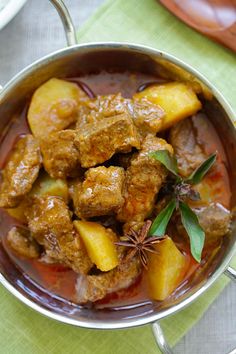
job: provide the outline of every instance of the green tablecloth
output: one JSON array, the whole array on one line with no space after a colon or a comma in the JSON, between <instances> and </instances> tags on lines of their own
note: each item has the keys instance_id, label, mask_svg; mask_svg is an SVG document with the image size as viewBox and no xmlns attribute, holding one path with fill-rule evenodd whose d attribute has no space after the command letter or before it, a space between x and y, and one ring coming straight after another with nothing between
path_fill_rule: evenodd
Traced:
<instances>
[{"instance_id":1,"label":"green tablecloth","mask_svg":"<svg viewBox=\"0 0 236 354\"><path fill-rule=\"evenodd\" d=\"M78 33L79 42L110 41L119 41L132 42L147 45L167 52L176 56L200 71L203 74L217 87L228 100L236 112L236 55L232 52L204 37L188 27L177 19L166 10L155 0L108 0L89 20Z\"/></svg>"},{"instance_id":2,"label":"green tablecloth","mask_svg":"<svg viewBox=\"0 0 236 354\"><path fill-rule=\"evenodd\" d=\"M149 45L168 52L174 54L199 70L216 85L236 111L236 59L234 54L203 37L190 29L176 19L165 10L155 0L108 0L78 33L79 42L115 40L120 41L129 41ZM2 287L0 287L0 325L1 337L0 352L12 354L52 353L111 354L154 354L158 353L149 325L133 329L114 331L98 331L81 329L54 322L36 313L19 302ZM164 330L170 342L174 344L198 321L205 311L227 284L228 280L223 275L204 295L188 308L168 319L162 321ZM236 266L236 259L233 264Z\"/></svg>"}]
</instances>

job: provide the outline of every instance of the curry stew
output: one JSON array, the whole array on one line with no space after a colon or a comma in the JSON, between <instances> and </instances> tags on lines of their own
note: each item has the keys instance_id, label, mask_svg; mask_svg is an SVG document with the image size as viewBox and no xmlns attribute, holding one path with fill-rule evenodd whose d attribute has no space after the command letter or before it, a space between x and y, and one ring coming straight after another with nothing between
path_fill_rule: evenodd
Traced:
<instances>
[{"instance_id":1,"label":"curry stew","mask_svg":"<svg viewBox=\"0 0 236 354\"><path fill-rule=\"evenodd\" d=\"M27 274L32 280L52 293L80 304L118 302L124 304L146 299L161 301L173 295L176 289L184 282L214 254L220 250L223 238L230 230L230 190L224 150L217 133L204 112L201 95L188 83L167 81L142 74L101 72L87 77L64 79L52 78L37 89L23 111L13 122L1 146L1 158L2 178L0 188L0 203L5 232L3 243L8 254L22 271ZM191 243L176 204L172 210L173 214L163 234L150 233L157 216L165 209L170 199L166 188L174 176L162 162L153 158L152 153L165 151L169 157L176 157L179 177L187 178L212 154L217 151L216 162L200 182L190 188L199 198L183 197L185 202L195 214L205 238L201 260L197 261L191 254Z\"/></svg>"}]
</instances>

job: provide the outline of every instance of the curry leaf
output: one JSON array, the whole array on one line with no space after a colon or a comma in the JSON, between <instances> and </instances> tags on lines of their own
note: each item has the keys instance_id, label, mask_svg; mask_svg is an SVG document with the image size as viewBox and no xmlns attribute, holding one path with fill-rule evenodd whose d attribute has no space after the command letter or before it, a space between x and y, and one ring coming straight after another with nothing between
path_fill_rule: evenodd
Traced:
<instances>
[{"instance_id":1,"label":"curry leaf","mask_svg":"<svg viewBox=\"0 0 236 354\"><path fill-rule=\"evenodd\" d=\"M216 153L215 153L211 155L210 155L208 159L203 162L185 181L191 184L198 184L206 174L215 162L216 160Z\"/></svg>"},{"instance_id":2,"label":"curry leaf","mask_svg":"<svg viewBox=\"0 0 236 354\"><path fill-rule=\"evenodd\" d=\"M165 234L167 225L168 225L170 219L176 206L176 203L175 198L168 203L168 204L158 215L153 222L149 232L150 235L162 237Z\"/></svg>"},{"instance_id":3,"label":"curry leaf","mask_svg":"<svg viewBox=\"0 0 236 354\"><path fill-rule=\"evenodd\" d=\"M162 163L165 167L177 177L180 178L178 174L177 161L175 157L176 156L171 156L168 150L160 150L153 152L149 153L149 157L150 156L154 158L158 161Z\"/></svg>"},{"instance_id":4,"label":"curry leaf","mask_svg":"<svg viewBox=\"0 0 236 354\"><path fill-rule=\"evenodd\" d=\"M205 238L205 234L199 223L197 216L188 205L180 201L179 206L180 211L181 215L182 224L187 232L190 239L190 246L192 255L198 263L199 262L201 261L202 248L203 249Z\"/></svg>"}]
</instances>

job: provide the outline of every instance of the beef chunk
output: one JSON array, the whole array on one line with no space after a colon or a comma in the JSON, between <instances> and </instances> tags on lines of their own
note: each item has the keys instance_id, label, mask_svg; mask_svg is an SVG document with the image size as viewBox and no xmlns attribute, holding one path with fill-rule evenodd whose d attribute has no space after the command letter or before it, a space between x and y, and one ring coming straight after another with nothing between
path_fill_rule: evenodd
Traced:
<instances>
[{"instance_id":1,"label":"beef chunk","mask_svg":"<svg viewBox=\"0 0 236 354\"><path fill-rule=\"evenodd\" d=\"M164 111L157 105L150 102L146 98L138 99L131 99L123 98L120 93L116 95L99 96L94 100L87 100L84 104L80 106L79 111L77 124L77 128L81 128L84 124L89 123L94 123L98 121L108 117L112 117L121 114L126 114L130 116L136 126L143 134L150 133L156 134L161 128L162 123L162 119L164 115Z\"/></svg>"},{"instance_id":2,"label":"beef chunk","mask_svg":"<svg viewBox=\"0 0 236 354\"><path fill-rule=\"evenodd\" d=\"M40 198L36 198L30 210L27 210L28 225L32 235L39 243L45 247L47 255L54 259L64 263L71 267L75 271L81 273L87 273L92 266L92 264L89 258L78 234L75 232L68 207L62 199L57 197L42 197Z\"/></svg>"},{"instance_id":3,"label":"beef chunk","mask_svg":"<svg viewBox=\"0 0 236 354\"><path fill-rule=\"evenodd\" d=\"M2 181L0 187L0 207L5 207L9 208L17 206L26 194L31 190L32 186L38 175L41 164L41 158L39 145L37 141L33 136L29 134L19 139L15 145L12 151L4 169L2 172Z\"/></svg>"},{"instance_id":4,"label":"beef chunk","mask_svg":"<svg viewBox=\"0 0 236 354\"><path fill-rule=\"evenodd\" d=\"M124 178L124 170L120 167L114 167L112 166L107 168L103 166L95 168L90 168L86 173L84 182L80 184L79 188L74 190L76 194L73 199L74 199L75 209L76 213L79 217L86 218L97 216L106 215L112 214L114 212L122 205L123 201L122 193L122 189Z\"/></svg>"},{"instance_id":5,"label":"beef chunk","mask_svg":"<svg viewBox=\"0 0 236 354\"><path fill-rule=\"evenodd\" d=\"M109 272L103 273L99 275L79 276L77 282L76 288L77 292L77 301L80 303L85 303L89 301L93 302L99 300L103 298L108 294L122 289L128 288L137 278L140 273L141 269L139 261L136 257L130 260L122 263L117 267Z\"/></svg>"},{"instance_id":6,"label":"beef chunk","mask_svg":"<svg viewBox=\"0 0 236 354\"><path fill-rule=\"evenodd\" d=\"M7 237L7 241L9 245L15 252L21 256L28 258L38 258L40 254L40 248L36 241L32 238L29 231L25 229L17 227L14 227L8 232Z\"/></svg>"},{"instance_id":7,"label":"beef chunk","mask_svg":"<svg viewBox=\"0 0 236 354\"><path fill-rule=\"evenodd\" d=\"M79 158L79 153L77 149L74 144L74 140L77 133L73 130L64 130L50 134L45 138L41 140L40 145L43 157L43 163L46 170L52 178L65 178L68 176L73 176L77 174L80 169Z\"/></svg>"},{"instance_id":8,"label":"beef chunk","mask_svg":"<svg viewBox=\"0 0 236 354\"><path fill-rule=\"evenodd\" d=\"M143 140L141 151L132 159L130 167L127 168L124 189L124 197L125 201L123 205L119 210L117 218L122 222L139 221L143 221L151 213L154 206L155 198L167 175L167 170L161 163L148 156L150 152L154 151L167 149L170 153L174 153L172 147L165 140L149 135Z\"/></svg>"},{"instance_id":9,"label":"beef chunk","mask_svg":"<svg viewBox=\"0 0 236 354\"><path fill-rule=\"evenodd\" d=\"M171 128L170 135L170 142L174 149L175 154L177 159L179 172L183 177L186 177L192 173L207 157L201 146L197 141L197 138L195 133L192 119L188 118L178 123Z\"/></svg>"},{"instance_id":10,"label":"beef chunk","mask_svg":"<svg viewBox=\"0 0 236 354\"><path fill-rule=\"evenodd\" d=\"M50 247L50 239L48 239L48 235L53 235L54 238L59 239L67 235L71 235L73 232L73 225L71 221L70 216L69 210L65 202L61 198L52 196L43 196L41 197L36 197L32 200L32 207L26 209L26 214L28 222L29 228L32 234L39 243L43 245L49 243Z\"/></svg>"},{"instance_id":11,"label":"beef chunk","mask_svg":"<svg viewBox=\"0 0 236 354\"><path fill-rule=\"evenodd\" d=\"M81 105L79 110L77 123L76 126L77 129L83 128L84 125L87 124L97 123L105 118L108 118L127 113L125 101L123 97L119 94L117 95L99 96L98 95L96 99L88 100Z\"/></svg>"},{"instance_id":12,"label":"beef chunk","mask_svg":"<svg viewBox=\"0 0 236 354\"><path fill-rule=\"evenodd\" d=\"M92 167L98 164L100 164L109 159L117 152L130 152L133 147L139 148L140 146L139 138L135 127L132 121L127 114L122 114L102 120L96 123L90 123L83 126L83 129L78 130L77 136L75 139L75 143L79 150L81 163L82 167Z\"/></svg>"},{"instance_id":13,"label":"beef chunk","mask_svg":"<svg viewBox=\"0 0 236 354\"><path fill-rule=\"evenodd\" d=\"M229 232L230 228L231 216L230 211L225 208L219 203L212 203L208 206L199 208L193 208L194 212L197 214L199 222L204 231L206 236L205 241L205 245L215 244L215 243L219 242L222 237ZM180 235L183 235L187 240L188 236L181 222L180 216L176 216L175 220L175 224Z\"/></svg>"},{"instance_id":14,"label":"beef chunk","mask_svg":"<svg viewBox=\"0 0 236 354\"><path fill-rule=\"evenodd\" d=\"M134 123L139 129L142 133L144 135L151 133L155 134L161 130L163 121L162 117L163 118L165 114L163 110L156 104L151 103L147 99L144 98L140 99L134 99L133 101L128 107L134 121Z\"/></svg>"},{"instance_id":15,"label":"beef chunk","mask_svg":"<svg viewBox=\"0 0 236 354\"><path fill-rule=\"evenodd\" d=\"M216 241L223 236L229 231L231 216L230 211L225 208L219 203L213 203L209 205L209 206L194 210L198 217L201 226L206 234L206 242L208 243Z\"/></svg>"}]
</instances>

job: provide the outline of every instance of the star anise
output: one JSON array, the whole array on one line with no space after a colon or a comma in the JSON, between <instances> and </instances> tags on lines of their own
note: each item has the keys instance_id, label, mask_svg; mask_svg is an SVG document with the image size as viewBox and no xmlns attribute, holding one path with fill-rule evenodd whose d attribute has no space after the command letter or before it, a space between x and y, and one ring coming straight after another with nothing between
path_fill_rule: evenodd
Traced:
<instances>
[{"instance_id":1,"label":"star anise","mask_svg":"<svg viewBox=\"0 0 236 354\"><path fill-rule=\"evenodd\" d=\"M148 234L150 228L152 224L152 221L148 220L147 220L139 231L135 231L134 229L130 229L128 233L123 236L121 239L125 241L121 241L114 243L117 245L124 246L132 249L128 251L128 252L125 258L125 261L129 260L135 256L137 253L143 266L147 269L148 260L147 256L147 252L158 253L154 248L153 245L157 243L158 243L165 238L165 236L161 237L149 237Z\"/></svg>"}]
</instances>

